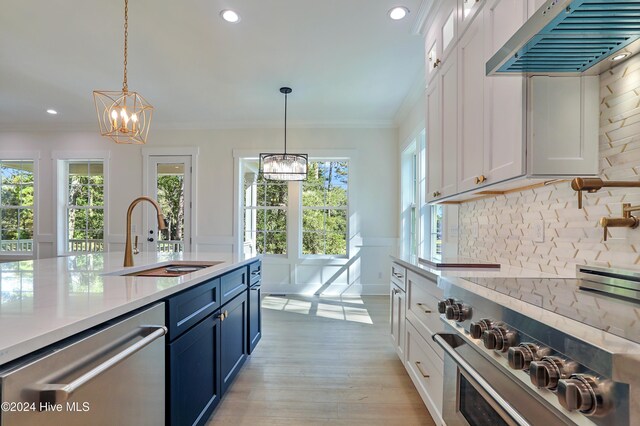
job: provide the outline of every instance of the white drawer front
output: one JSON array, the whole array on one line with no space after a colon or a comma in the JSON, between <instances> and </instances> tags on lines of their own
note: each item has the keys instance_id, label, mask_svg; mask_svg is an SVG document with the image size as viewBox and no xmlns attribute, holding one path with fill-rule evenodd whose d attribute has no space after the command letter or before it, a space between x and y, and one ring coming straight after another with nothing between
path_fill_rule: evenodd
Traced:
<instances>
[{"instance_id":1,"label":"white drawer front","mask_svg":"<svg viewBox=\"0 0 640 426\"><path fill-rule=\"evenodd\" d=\"M401 266L396 263L392 263L391 270L391 282L393 283L403 290L406 290L406 279L407 273L406 268Z\"/></svg>"},{"instance_id":2,"label":"white drawer front","mask_svg":"<svg viewBox=\"0 0 640 426\"><path fill-rule=\"evenodd\" d=\"M415 282L411 273L408 280L407 301L406 309L407 311L407 317L422 335L435 352L439 355L441 359L444 359L444 352L431 338L432 335L444 331L444 326L437 309L437 304L441 299L434 296L426 290L430 287L435 287L435 283L431 281L424 279ZM436 287L435 289L440 290Z\"/></svg>"},{"instance_id":3,"label":"white drawer front","mask_svg":"<svg viewBox=\"0 0 640 426\"><path fill-rule=\"evenodd\" d=\"M443 376L444 362L432 349L413 326L407 321L406 328L407 337L406 344L406 361L405 366L410 376L414 382L426 405L434 418L441 418L443 399Z\"/></svg>"}]
</instances>

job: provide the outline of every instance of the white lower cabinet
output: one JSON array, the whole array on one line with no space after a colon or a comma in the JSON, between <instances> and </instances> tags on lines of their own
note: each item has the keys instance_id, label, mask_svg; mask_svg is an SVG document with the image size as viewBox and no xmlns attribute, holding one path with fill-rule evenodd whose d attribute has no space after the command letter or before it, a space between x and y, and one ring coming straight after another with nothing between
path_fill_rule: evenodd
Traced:
<instances>
[{"instance_id":1,"label":"white lower cabinet","mask_svg":"<svg viewBox=\"0 0 640 426\"><path fill-rule=\"evenodd\" d=\"M444 362L433 350L430 345L427 344L425 339L409 321L407 321L406 328L407 341L405 366L413 382L416 387L435 422L439 424L443 424L442 416L443 396L443 374Z\"/></svg>"},{"instance_id":2,"label":"white lower cabinet","mask_svg":"<svg viewBox=\"0 0 640 426\"><path fill-rule=\"evenodd\" d=\"M406 298L405 285L406 269L393 262L391 270L390 299L390 334L392 342L401 361L405 363L405 344L406 334L405 329L406 307Z\"/></svg>"},{"instance_id":3,"label":"white lower cabinet","mask_svg":"<svg viewBox=\"0 0 640 426\"><path fill-rule=\"evenodd\" d=\"M443 331L444 327L437 309L438 301L443 298L442 292L434 281L412 271L406 271L405 291L401 291L395 282L391 282L391 310L392 314L391 323L392 340L399 356L431 415L437 424L444 424L442 419L444 352L432 339L433 334ZM403 333L401 340L397 336L401 329ZM402 350L397 349L402 346Z\"/></svg>"}]
</instances>

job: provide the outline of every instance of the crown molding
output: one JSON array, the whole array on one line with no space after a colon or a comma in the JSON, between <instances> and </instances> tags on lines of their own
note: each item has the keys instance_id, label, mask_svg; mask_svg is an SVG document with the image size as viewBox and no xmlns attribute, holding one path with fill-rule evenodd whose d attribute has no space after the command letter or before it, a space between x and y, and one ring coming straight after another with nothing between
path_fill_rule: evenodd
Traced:
<instances>
[{"instance_id":1,"label":"crown molding","mask_svg":"<svg viewBox=\"0 0 640 426\"><path fill-rule=\"evenodd\" d=\"M432 11L432 9L435 9L436 1L434 0L422 0L422 1L416 15L413 26L411 30L411 34L416 35L424 35L427 18Z\"/></svg>"}]
</instances>

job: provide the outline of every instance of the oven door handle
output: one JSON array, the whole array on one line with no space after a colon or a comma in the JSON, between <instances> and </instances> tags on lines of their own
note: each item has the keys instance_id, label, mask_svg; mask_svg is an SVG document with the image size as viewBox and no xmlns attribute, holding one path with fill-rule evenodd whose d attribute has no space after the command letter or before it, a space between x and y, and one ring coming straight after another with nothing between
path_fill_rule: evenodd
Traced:
<instances>
[{"instance_id":1,"label":"oven door handle","mask_svg":"<svg viewBox=\"0 0 640 426\"><path fill-rule=\"evenodd\" d=\"M440 334L434 334L432 339L442 347L446 354L452 358L458 366L468 374L509 416L521 426L530 426L530 423L519 413L491 387L489 383L475 370L457 353L453 349Z\"/></svg>"}]
</instances>

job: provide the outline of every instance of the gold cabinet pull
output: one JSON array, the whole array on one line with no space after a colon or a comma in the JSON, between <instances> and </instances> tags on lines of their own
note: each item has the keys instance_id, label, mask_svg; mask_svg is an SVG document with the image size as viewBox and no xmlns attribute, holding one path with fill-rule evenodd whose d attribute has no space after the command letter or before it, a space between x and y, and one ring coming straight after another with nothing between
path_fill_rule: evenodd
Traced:
<instances>
[{"instance_id":1,"label":"gold cabinet pull","mask_svg":"<svg viewBox=\"0 0 640 426\"><path fill-rule=\"evenodd\" d=\"M433 194L433 197L436 198L442 195L441 194L439 191L435 191Z\"/></svg>"},{"instance_id":2,"label":"gold cabinet pull","mask_svg":"<svg viewBox=\"0 0 640 426\"><path fill-rule=\"evenodd\" d=\"M429 314L433 312L431 310L424 307L425 305L422 303L417 303L416 305L422 309L425 314Z\"/></svg>"},{"instance_id":3,"label":"gold cabinet pull","mask_svg":"<svg viewBox=\"0 0 640 426\"><path fill-rule=\"evenodd\" d=\"M219 319L222 321L224 321L225 317L225 315L226 314L222 313L219 315Z\"/></svg>"},{"instance_id":4,"label":"gold cabinet pull","mask_svg":"<svg viewBox=\"0 0 640 426\"><path fill-rule=\"evenodd\" d=\"M433 68L438 68L438 66L442 63L440 59L436 59L436 61L434 63Z\"/></svg>"},{"instance_id":5,"label":"gold cabinet pull","mask_svg":"<svg viewBox=\"0 0 640 426\"><path fill-rule=\"evenodd\" d=\"M417 368L424 378L428 378L431 377L427 374L425 372L422 367L422 366L421 362L417 361L416 360L415 364Z\"/></svg>"},{"instance_id":6,"label":"gold cabinet pull","mask_svg":"<svg viewBox=\"0 0 640 426\"><path fill-rule=\"evenodd\" d=\"M480 184L484 183L487 179L484 175L481 175L475 178L475 184Z\"/></svg>"}]
</instances>

